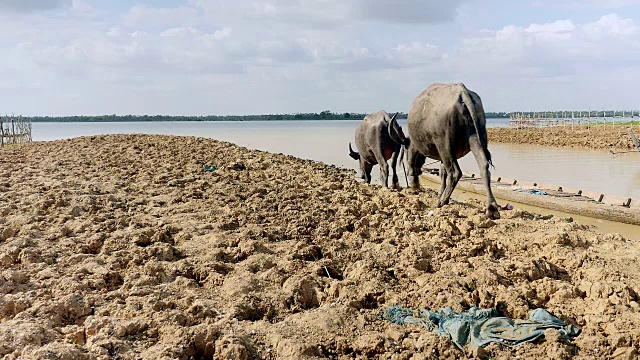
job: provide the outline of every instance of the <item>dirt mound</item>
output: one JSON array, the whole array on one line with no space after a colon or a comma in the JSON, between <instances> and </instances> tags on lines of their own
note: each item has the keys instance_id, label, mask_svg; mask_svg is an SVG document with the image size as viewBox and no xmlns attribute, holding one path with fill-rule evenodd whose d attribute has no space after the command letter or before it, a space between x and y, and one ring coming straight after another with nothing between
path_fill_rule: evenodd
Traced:
<instances>
[{"instance_id":1,"label":"dirt mound","mask_svg":"<svg viewBox=\"0 0 640 360\"><path fill-rule=\"evenodd\" d=\"M632 128L637 137L640 132L640 127L636 126L625 126L621 125L611 126L598 125L589 127L583 126L575 126L573 130L571 126L544 128L527 128L523 129L507 128L491 128L487 129L489 142L498 143L513 143L576 148L605 149L622 151L634 149L635 148L627 130L628 128Z\"/></svg>"},{"instance_id":2,"label":"dirt mound","mask_svg":"<svg viewBox=\"0 0 640 360\"><path fill-rule=\"evenodd\" d=\"M435 309L451 305L456 312L474 305L498 308L504 315L524 320L530 310L541 306L568 323L581 327L581 335L569 342L551 332L541 341L511 350L493 344L484 349L493 358L570 358L633 357L640 341L639 265L640 244L615 235L600 235L566 218L544 219L520 210L503 211L501 220L485 220L480 202L457 203L435 210L435 192L396 192L357 182L352 172L311 161L255 151L203 138L131 135L111 135L33 144L18 150L0 152L0 357L84 359L88 358L163 359L218 358L238 359L361 358L397 359L462 358L475 354L459 351L449 340L414 326L398 326L383 321L379 315L390 305ZM203 165L217 165L214 171L205 171Z\"/></svg>"}]
</instances>

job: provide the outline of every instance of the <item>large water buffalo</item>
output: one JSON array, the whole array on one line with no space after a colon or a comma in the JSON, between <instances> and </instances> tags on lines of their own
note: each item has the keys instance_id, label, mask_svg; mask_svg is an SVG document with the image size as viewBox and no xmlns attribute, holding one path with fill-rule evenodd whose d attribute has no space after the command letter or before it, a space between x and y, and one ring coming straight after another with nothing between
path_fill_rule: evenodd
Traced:
<instances>
[{"instance_id":1,"label":"large water buffalo","mask_svg":"<svg viewBox=\"0 0 640 360\"><path fill-rule=\"evenodd\" d=\"M391 158L392 180L393 187L399 187L398 177L396 171L397 160L403 145L408 145L408 140L405 136L401 127L396 121L397 113L390 117L388 113L384 111L368 114L356 128L355 133L355 142L358 152L353 151L349 142L349 154L353 159L358 160L363 177L368 184L371 180L371 171L374 165L378 164L380 168L380 178L384 187L388 187L388 182L389 166L387 162Z\"/></svg>"},{"instance_id":2,"label":"large water buffalo","mask_svg":"<svg viewBox=\"0 0 640 360\"><path fill-rule=\"evenodd\" d=\"M408 172L410 185L415 188L419 187L418 177L426 157L441 161L440 176L441 180L438 207L448 204L450 197L462 174L460 167L457 160L471 151L476 159L487 193L487 216L494 218L499 217L498 206L490 187L490 175L491 155L487 147L487 136L485 115L480 97L474 92L466 88L464 84L436 84L430 86L414 99L408 117L408 126L410 137L410 143L407 150Z\"/></svg>"}]
</instances>

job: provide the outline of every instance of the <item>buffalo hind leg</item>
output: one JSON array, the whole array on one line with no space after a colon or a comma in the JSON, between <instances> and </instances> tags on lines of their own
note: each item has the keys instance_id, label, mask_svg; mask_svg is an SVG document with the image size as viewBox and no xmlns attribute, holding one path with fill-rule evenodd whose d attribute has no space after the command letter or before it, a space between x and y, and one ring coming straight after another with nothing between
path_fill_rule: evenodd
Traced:
<instances>
[{"instance_id":1,"label":"buffalo hind leg","mask_svg":"<svg viewBox=\"0 0 640 360\"><path fill-rule=\"evenodd\" d=\"M446 174L445 178L446 184L444 191L440 196L438 207L448 204L451 196L458 182L462 176L462 172L456 159L450 158L448 159L444 158L441 168L444 167Z\"/></svg>"},{"instance_id":2,"label":"buffalo hind leg","mask_svg":"<svg viewBox=\"0 0 640 360\"><path fill-rule=\"evenodd\" d=\"M380 174L380 178L382 185L386 188L388 188L388 184L389 166L383 155L381 150L377 150L379 151L374 151L374 156L375 156L379 166Z\"/></svg>"},{"instance_id":3,"label":"buffalo hind leg","mask_svg":"<svg viewBox=\"0 0 640 360\"><path fill-rule=\"evenodd\" d=\"M469 138L470 149L473 154L479 167L487 195L487 208L486 213L489 218L499 218L500 216L498 211L499 207L492 193L490 185L490 177L489 164L484 149L476 135Z\"/></svg>"},{"instance_id":4,"label":"buffalo hind leg","mask_svg":"<svg viewBox=\"0 0 640 360\"><path fill-rule=\"evenodd\" d=\"M371 174L373 166L374 165L367 162L365 162L363 163L362 172L366 183L369 184L371 183Z\"/></svg>"},{"instance_id":5,"label":"buffalo hind leg","mask_svg":"<svg viewBox=\"0 0 640 360\"><path fill-rule=\"evenodd\" d=\"M441 184L438 196L441 197L445 190L446 184L446 178L447 172L443 162L441 162L440 167L440 176Z\"/></svg>"},{"instance_id":6,"label":"buffalo hind leg","mask_svg":"<svg viewBox=\"0 0 640 360\"><path fill-rule=\"evenodd\" d=\"M414 148L411 145L407 151L408 173L409 187L416 189L420 188L419 181L419 175L422 173L421 168L424 164L426 160L426 157Z\"/></svg>"},{"instance_id":7,"label":"buffalo hind leg","mask_svg":"<svg viewBox=\"0 0 640 360\"><path fill-rule=\"evenodd\" d=\"M400 189L399 180L396 168L397 166L399 151L394 151L391 158L392 181L392 187L396 189Z\"/></svg>"}]
</instances>

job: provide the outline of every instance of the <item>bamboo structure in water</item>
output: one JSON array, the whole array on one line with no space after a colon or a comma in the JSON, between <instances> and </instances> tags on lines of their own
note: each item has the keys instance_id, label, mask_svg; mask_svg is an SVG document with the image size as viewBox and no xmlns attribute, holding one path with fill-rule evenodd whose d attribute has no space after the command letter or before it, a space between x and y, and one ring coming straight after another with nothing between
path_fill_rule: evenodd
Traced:
<instances>
[{"instance_id":1,"label":"bamboo structure in water","mask_svg":"<svg viewBox=\"0 0 640 360\"><path fill-rule=\"evenodd\" d=\"M588 128L595 125L613 125L621 123L639 121L640 117L640 111L598 111L563 111L561 112L539 112L527 113L515 112L510 114L509 127L514 128L551 127L558 126L565 127L569 126L573 129L586 126Z\"/></svg>"},{"instance_id":2,"label":"bamboo structure in water","mask_svg":"<svg viewBox=\"0 0 640 360\"><path fill-rule=\"evenodd\" d=\"M30 119L19 116L0 116L0 147L16 144L28 143L32 141L32 124Z\"/></svg>"}]
</instances>

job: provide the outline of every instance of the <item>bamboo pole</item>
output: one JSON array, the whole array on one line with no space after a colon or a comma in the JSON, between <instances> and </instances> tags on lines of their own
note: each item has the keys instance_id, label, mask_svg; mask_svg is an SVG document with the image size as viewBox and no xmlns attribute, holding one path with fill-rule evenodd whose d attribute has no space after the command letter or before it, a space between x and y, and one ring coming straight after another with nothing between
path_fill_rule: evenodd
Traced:
<instances>
[{"instance_id":1,"label":"bamboo pole","mask_svg":"<svg viewBox=\"0 0 640 360\"><path fill-rule=\"evenodd\" d=\"M14 144L20 144L30 142L32 142L32 127L31 120L22 116L23 115L16 116L13 114L10 116L5 114L4 116L0 116L0 147L5 147L5 145Z\"/></svg>"},{"instance_id":2,"label":"bamboo pole","mask_svg":"<svg viewBox=\"0 0 640 360\"><path fill-rule=\"evenodd\" d=\"M11 118L11 132L12 130L11 136L12 144L15 144L15 124L13 116Z\"/></svg>"},{"instance_id":3,"label":"bamboo pole","mask_svg":"<svg viewBox=\"0 0 640 360\"><path fill-rule=\"evenodd\" d=\"M574 127L575 119L573 110L571 114L572 118L572 132L574 129Z\"/></svg>"}]
</instances>

